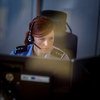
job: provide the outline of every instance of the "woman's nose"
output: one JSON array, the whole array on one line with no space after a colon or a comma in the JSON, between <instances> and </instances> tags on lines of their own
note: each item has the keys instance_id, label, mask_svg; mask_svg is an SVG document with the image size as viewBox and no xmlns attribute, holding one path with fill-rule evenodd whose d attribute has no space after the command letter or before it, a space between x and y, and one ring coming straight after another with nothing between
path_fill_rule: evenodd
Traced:
<instances>
[{"instance_id":1,"label":"woman's nose","mask_svg":"<svg viewBox=\"0 0 100 100\"><path fill-rule=\"evenodd\" d=\"M48 46L49 42L50 41L46 40L44 42L45 46Z\"/></svg>"}]
</instances>

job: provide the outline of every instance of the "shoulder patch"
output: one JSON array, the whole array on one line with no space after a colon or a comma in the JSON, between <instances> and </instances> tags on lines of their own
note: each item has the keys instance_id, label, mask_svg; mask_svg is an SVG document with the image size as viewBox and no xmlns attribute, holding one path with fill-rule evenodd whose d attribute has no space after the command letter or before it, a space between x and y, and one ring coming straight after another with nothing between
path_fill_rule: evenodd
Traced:
<instances>
[{"instance_id":1,"label":"shoulder patch","mask_svg":"<svg viewBox=\"0 0 100 100\"><path fill-rule=\"evenodd\" d=\"M21 52L27 51L27 46L17 46L14 51L15 54Z\"/></svg>"},{"instance_id":2,"label":"shoulder patch","mask_svg":"<svg viewBox=\"0 0 100 100\"><path fill-rule=\"evenodd\" d=\"M62 51L54 48L53 49L51 52L51 55L55 56L62 59L65 55L65 52Z\"/></svg>"}]
</instances>

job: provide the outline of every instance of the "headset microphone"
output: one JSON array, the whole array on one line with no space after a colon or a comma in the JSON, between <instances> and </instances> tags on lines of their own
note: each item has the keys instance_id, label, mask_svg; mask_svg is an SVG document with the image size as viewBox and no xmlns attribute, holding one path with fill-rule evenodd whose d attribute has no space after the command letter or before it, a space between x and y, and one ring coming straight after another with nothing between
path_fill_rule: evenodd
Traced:
<instances>
[{"instance_id":1,"label":"headset microphone","mask_svg":"<svg viewBox=\"0 0 100 100\"><path fill-rule=\"evenodd\" d=\"M40 49L42 49L38 46L33 42L35 46L39 48Z\"/></svg>"},{"instance_id":2,"label":"headset microphone","mask_svg":"<svg viewBox=\"0 0 100 100\"><path fill-rule=\"evenodd\" d=\"M36 45L33 41L34 40L32 34L32 28L35 22L33 22L30 29L30 35L28 36L28 40L31 44L34 43L34 45L40 49L42 49L40 47Z\"/></svg>"}]
</instances>

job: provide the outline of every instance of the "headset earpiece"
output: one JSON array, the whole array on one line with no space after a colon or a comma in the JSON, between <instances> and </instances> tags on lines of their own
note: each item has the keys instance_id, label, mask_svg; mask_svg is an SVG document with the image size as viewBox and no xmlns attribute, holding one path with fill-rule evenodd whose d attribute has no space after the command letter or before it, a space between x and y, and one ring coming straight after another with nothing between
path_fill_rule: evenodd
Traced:
<instances>
[{"instance_id":1,"label":"headset earpiece","mask_svg":"<svg viewBox=\"0 0 100 100\"><path fill-rule=\"evenodd\" d=\"M33 41L33 39L31 35L28 36L28 40L31 44Z\"/></svg>"},{"instance_id":2,"label":"headset earpiece","mask_svg":"<svg viewBox=\"0 0 100 100\"><path fill-rule=\"evenodd\" d=\"M28 41L31 43L33 43L33 39L32 32L32 28L35 22L33 22L30 29L30 35L28 37Z\"/></svg>"}]
</instances>

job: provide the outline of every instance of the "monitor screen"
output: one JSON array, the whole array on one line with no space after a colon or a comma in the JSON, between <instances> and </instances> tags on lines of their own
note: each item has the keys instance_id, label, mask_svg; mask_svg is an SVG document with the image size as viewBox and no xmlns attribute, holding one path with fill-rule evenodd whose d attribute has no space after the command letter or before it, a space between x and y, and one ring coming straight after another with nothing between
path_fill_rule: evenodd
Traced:
<instances>
[{"instance_id":1,"label":"monitor screen","mask_svg":"<svg viewBox=\"0 0 100 100\"><path fill-rule=\"evenodd\" d=\"M23 56L7 55L0 54L0 92L2 96L0 97L9 100L13 99L20 100L38 100L42 99L44 100L59 99L64 98L64 99L68 98L69 92L70 92L71 82L71 62L67 60L53 59L46 58L30 57Z\"/></svg>"},{"instance_id":2,"label":"monitor screen","mask_svg":"<svg viewBox=\"0 0 100 100\"><path fill-rule=\"evenodd\" d=\"M94 57L90 57L78 59L73 59L72 62L73 71L72 74L73 72L72 79L72 90L71 94L72 92L71 96L76 97L78 99L81 97L83 98L81 99L85 99L87 98L91 99L95 98L95 99L97 98L98 100L99 96L99 92L98 92L100 88L99 87L99 78L100 74L99 70L100 64L100 56L96 56ZM80 94L80 97L79 96Z\"/></svg>"}]
</instances>

